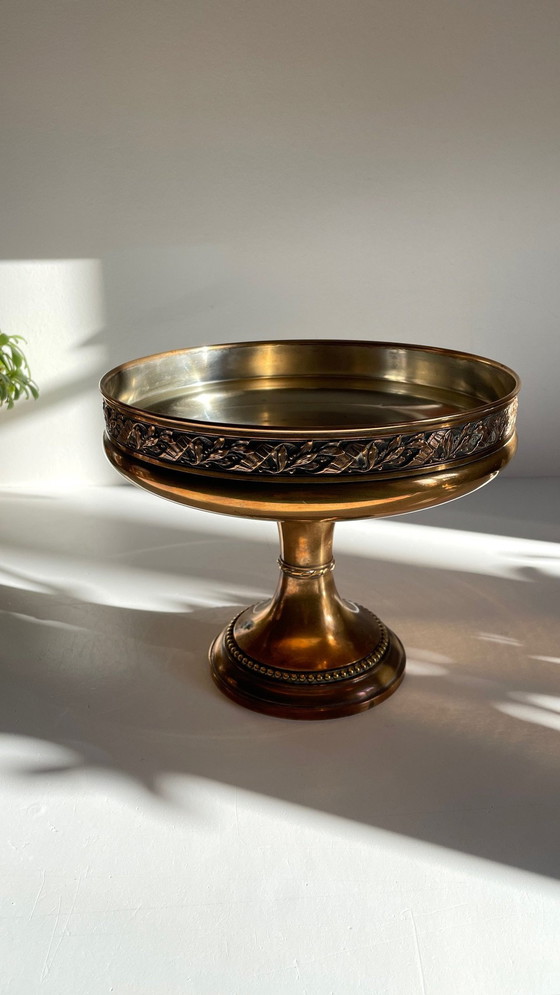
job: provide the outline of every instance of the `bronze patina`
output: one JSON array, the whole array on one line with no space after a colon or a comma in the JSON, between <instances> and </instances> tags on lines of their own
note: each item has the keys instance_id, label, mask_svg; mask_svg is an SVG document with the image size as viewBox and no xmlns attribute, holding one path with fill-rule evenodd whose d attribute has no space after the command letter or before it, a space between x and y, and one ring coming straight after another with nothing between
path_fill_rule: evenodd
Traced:
<instances>
[{"instance_id":1,"label":"bronze patina","mask_svg":"<svg viewBox=\"0 0 560 995\"><path fill-rule=\"evenodd\" d=\"M198 508L237 516L277 520L281 543L279 583L271 601L243 610L214 641L209 654L217 687L240 704L266 713L293 718L325 718L351 714L377 705L397 688L404 676L405 652L399 639L371 611L339 597L333 578L332 538L335 521L392 515L429 507L466 494L492 479L515 453L515 424L519 379L513 371L497 362L453 350L385 342L321 340L286 340L197 347L150 356L123 364L106 374L101 383L106 421L105 449L113 465L131 481L159 495Z\"/></svg>"}]
</instances>

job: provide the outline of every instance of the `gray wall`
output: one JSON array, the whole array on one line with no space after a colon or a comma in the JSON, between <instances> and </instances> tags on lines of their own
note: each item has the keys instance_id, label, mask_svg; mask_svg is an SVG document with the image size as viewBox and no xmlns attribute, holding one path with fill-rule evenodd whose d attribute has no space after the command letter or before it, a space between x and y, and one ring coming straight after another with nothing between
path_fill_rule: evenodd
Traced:
<instances>
[{"instance_id":1,"label":"gray wall","mask_svg":"<svg viewBox=\"0 0 560 995\"><path fill-rule=\"evenodd\" d=\"M520 418L521 446L511 474L558 474L560 447L554 444L559 412L558 169L559 150L560 4L553 2L409 0L245 0L11 0L2 6L2 202L0 284L0 327L24 333L43 399L2 416L10 451L3 480L11 484L35 479L114 480L99 451L98 374L113 364L148 352L189 344L253 338L313 336L379 338L455 347L489 355L517 368L524 381Z\"/></svg>"}]
</instances>

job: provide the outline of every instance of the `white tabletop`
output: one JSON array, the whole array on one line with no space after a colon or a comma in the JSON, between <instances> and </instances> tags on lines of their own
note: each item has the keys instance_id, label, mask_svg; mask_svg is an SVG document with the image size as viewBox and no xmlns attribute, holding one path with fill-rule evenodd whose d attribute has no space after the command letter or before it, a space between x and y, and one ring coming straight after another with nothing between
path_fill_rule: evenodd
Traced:
<instances>
[{"instance_id":1,"label":"white tabletop","mask_svg":"<svg viewBox=\"0 0 560 995\"><path fill-rule=\"evenodd\" d=\"M16 995L186 995L297 995L558 995L560 991L560 597L560 482L504 479L459 502L402 519L339 524L334 539L340 593L370 606L401 636L408 653L407 680L391 699L363 715L315 723L274 719L244 710L221 696L210 680L206 656L209 642L241 605L265 597L275 585L277 542L275 526L190 511L126 486L30 494L2 491L0 753L2 819L0 921L1 991Z\"/></svg>"}]
</instances>

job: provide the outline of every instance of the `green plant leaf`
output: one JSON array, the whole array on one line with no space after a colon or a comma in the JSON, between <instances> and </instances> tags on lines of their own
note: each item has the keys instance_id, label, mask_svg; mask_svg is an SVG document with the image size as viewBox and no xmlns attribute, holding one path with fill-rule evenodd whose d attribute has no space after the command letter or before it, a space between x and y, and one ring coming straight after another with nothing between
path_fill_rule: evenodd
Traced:
<instances>
[{"instance_id":1,"label":"green plant leaf","mask_svg":"<svg viewBox=\"0 0 560 995\"><path fill-rule=\"evenodd\" d=\"M31 379L30 369L23 351L16 343L25 341L24 337L17 335L10 336L0 332L0 406L5 403L9 409L13 406L15 401L22 397L38 399L39 394L38 387Z\"/></svg>"}]
</instances>

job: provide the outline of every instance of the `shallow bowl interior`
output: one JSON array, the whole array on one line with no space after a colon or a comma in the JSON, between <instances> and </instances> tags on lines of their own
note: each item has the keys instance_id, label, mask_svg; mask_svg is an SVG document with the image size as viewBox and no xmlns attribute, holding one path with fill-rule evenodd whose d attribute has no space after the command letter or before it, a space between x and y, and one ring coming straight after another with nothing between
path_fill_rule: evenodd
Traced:
<instances>
[{"instance_id":1,"label":"shallow bowl interior","mask_svg":"<svg viewBox=\"0 0 560 995\"><path fill-rule=\"evenodd\" d=\"M196 347L158 354L123 364L105 375L100 386L107 400L159 418L192 425L247 429L253 433L315 430L322 435L340 434L340 430L368 431L458 419L462 414L489 411L515 395L519 386L517 375L502 364L480 357L451 350L394 343L329 340L286 340Z\"/></svg>"}]
</instances>

